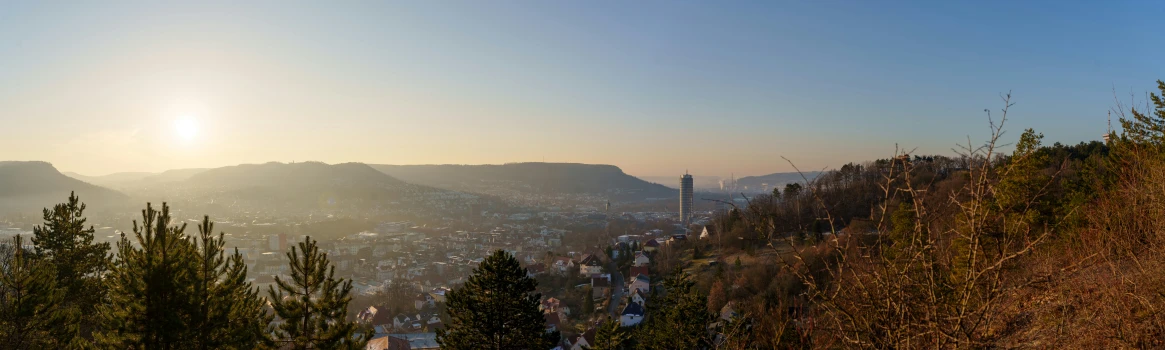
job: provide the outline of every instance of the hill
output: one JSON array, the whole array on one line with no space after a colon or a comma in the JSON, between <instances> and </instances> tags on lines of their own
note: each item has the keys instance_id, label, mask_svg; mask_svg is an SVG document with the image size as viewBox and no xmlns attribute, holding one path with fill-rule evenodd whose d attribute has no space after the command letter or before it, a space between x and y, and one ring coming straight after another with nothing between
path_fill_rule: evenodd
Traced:
<instances>
[{"instance_id":1,"label":"hill","mask_svg":"<svg viewBox=\"0 0 1165 350\"><path fill-rule=\"evenodd\" d=\"M261 164L246 164L206 170L193 175L188 179L166 187L174 188L200 201L238 207L243 210L275 211L279 210L362 209L403 211L433 210L438 207L450 210L471 205L476 197L407 183L361 163L327 164L318 162L284 163L273 162Z\"/></svg>"},{"instance_id":2,"label":"hill","mask_svg":"<svg viewBox=\"0 0 1165 350\"><path fill-rule=\"evenodd\" d=\"M99 176L89 176L80 174L73 172L65 172L64 175L89 183L105 187L122 189L161 184L187 180L194 175L210 169L200 168L193 168L191 169L178 169L168 170L160 173L144 172L122 172Z\"/></svg>"},{"instance_id":3,"label":"hill","mask_svg":"<svg viewBox=\"0 0 1165 350\"><path fill-rule=\"evenodd\" d=\"M448 189L484 193L489 193L498 188L522 193L539 194L569 193L582 194L604 194L620 199L667 197L676 195L676 190L659 184L651 183L625 173L618 167L611 165L564 163L512 163L497 165L371 165L375 169L408 182Z\"/></svg>"},{"instance_id":4,"label":"hill","mask_svg":"<svg viewBox=\"0 0 1165 350\"><path fill-rule=\"evenodd\" d=\"M171 182L184 181L191 178L195 175L211 169L205 168L191 168L189 169L173 169L142 178L142 182L146 184L154 184Z\"/></svg>"},{"instance_id":5,"label":"hill","mask_svg":"<svg viewBox=\"0 0 1165 350\"><path fill-rule=\"evenodd\" d=\"M737 186L739 190L743 190L747 185L748 191L753 192L760 191L764 184L768 184L769 188L783 188L786 184L798 182L804 182L804 177L813 180L822 173L819 171L813 171L811 172L805 172L803 179L802 174L795 172L774 173L766 175L743 177L737 180Z\"/></svg>"},{"instance_id":6,"label":"hill","mask_svg":"<svg viewBox=\"0 0 1165 350\"><path fill-rule=\"evenodd\" d=\"M271 162L263 164L246 164L212 169L193 174L185 182L191 185L197 185L230 188L314 186L343 187L347 186L388 188L404 186L404 182L361 163L348 163L331 165L318 162L286 163Z\"/></svg>"},{"instance_id":7,"label":"hill","mask_svg":"<svg viewBox=\"0 0 1165 350\"><path fill-rule=\"evenodd\" d=\"M36 210L61 202L68 197L70 192L74 191L87 203L103 203L120 202L126 200L127 196L119 192L82 181L65 175L60 172L50 163L38 161L0 161L0 210L7 211L13 210L20 211Z\"/></svg>"},{"instance_id":8,"label":"hill","mask_svg":"<svg viewBox=\"0 0 1165 350\"><path fill-rule=\"evenodd\" d=\"M156 174L147 172L123 172L97 176L88 176L73 172L62 172L66 176L92 184L105 187L115 187L129 183L140 181L145 178Z\"/></svg>"},{"instance_id":9,"label":"hill","mask_svg":"<svg viewBox=\"0 0 1165 350\"><path fill-rule=\"evenodd\" d=\"M693 185L696 190L719 190L722 178L718 176L711 176L693 175ZM639 178L649 182L656 183L675 189L679 189L680 174L674 176L638 176Z\"/></svg>"}]
</instances>

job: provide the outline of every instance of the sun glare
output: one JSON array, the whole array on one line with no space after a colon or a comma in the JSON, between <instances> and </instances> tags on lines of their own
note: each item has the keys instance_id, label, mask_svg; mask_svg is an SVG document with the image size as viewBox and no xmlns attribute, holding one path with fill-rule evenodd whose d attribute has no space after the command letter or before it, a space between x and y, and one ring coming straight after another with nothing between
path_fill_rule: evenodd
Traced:
<instances>
[{"instance_id":1,"label":"sun glare","mask_svg":"<svg viewBox=\"0 0 1165 350\"><path fill-rule=\"evenodd\" d=\"M185 141L192 141L197 135L199 130L197 120L192 116L182 116L175 120L174 127L178 136Z\"/></svg>"}]
</instances>

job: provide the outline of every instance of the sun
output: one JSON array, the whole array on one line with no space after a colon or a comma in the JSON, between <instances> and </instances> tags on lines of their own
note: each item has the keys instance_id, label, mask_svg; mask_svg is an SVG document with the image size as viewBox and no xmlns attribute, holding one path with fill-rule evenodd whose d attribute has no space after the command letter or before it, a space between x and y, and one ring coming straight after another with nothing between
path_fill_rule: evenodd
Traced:
<instances>
[{"instance_id":1,"label":"sun","mask_svg":"<svg viewBox=\"0 0 1165 350\"><path fill-rule=\"evenodd\" d=\"M176 119L174 123L175 131L179 138L185 141L191 141L198 135L199 127L197 120L194 116L189 115L185 115Z\"/></svg>"}]
</instances>

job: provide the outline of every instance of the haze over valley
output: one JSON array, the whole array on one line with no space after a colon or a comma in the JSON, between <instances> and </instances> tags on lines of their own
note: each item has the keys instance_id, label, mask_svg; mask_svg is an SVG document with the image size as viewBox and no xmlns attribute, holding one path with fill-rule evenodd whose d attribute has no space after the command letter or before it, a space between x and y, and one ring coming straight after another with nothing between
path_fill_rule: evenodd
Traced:
<instances>
[{"instance_id":1,"label":"haze over valley","mask_svg":"<svg viewBox=\"0 0 1165 350\"><path fill-rule=\"evenodd\" d=\"M97 2L0 2L0 349L729 350L790 349L1165 349L1165 211L1165 49L1158 18L1165 17L1165 2L1142 0L1096 2L874 1L563 2L545 1L200 2L134 0Z\"/></svg>"}]
</instances>

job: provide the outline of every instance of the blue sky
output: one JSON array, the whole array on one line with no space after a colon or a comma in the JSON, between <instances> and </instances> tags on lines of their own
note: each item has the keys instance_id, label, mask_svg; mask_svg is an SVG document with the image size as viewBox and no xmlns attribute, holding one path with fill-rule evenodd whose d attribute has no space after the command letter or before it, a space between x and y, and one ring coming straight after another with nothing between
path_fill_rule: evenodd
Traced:
<instances>
[{"instance_id":1,"label":"blue sky","mask_svg":"<svg viewBox=\"0 0 1165 350\"><path fill-rule=\"evenodd\" d=\"M1075 143L1100 138L1115 96L1142 95L1165 75L1165 46L1154 23L1165 14L1165 2L940 1L572 2L465 1L296 3L267 1L236 5L225 2L166 4L124 2L59 5L44 3L0 3L0 123L0 159L46 159L61 169L89 174L227 165L248 162L308 160L409 164L550 161L614 164L635 175L673 175L688 169L698 175L761 174L791 169L779 156L787 156L803 168L818 169L890 155L896 143L923 153L950 153L956 142L986 137L985 108L1000 109L999 93L1012 90L1015 102L1009 126L1012 138L1028 127L1046 134L1045 142ZM174 119L196 119L197 137L175 141Z\"/></svg>"}]
</instances>

